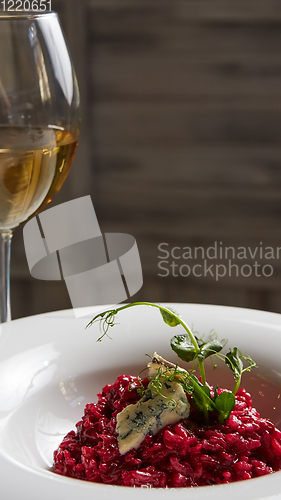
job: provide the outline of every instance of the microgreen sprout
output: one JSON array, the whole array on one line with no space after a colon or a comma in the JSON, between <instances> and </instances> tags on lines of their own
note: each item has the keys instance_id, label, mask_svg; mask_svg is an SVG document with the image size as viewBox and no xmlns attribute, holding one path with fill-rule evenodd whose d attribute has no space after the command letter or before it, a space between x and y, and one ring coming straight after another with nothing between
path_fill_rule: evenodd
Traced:
<instances>
[{"instance_id":1,"label":"microgreen sprout","mask_svg":"<svg viewBox=\"0 0 281 500\"><path fill-rule=\"evenodd\" d=\"M239 388L241 380L242 374L247 371L250 371L252 368L257 366L254 360L249 356L244 356L238 348L234 347L232 352L230 348L230 350L225 357L225 362L228 367L233 371L235 381L235 385L233 390L233 394L235 394ZM247 362L248 364L244 369L243 360Z\"/></svg>"},{"instance_id":2,"label":"microgreen sprout","mask_svg":"<svg viewBox=\"0 0 281 500\"><path fill-rule=\"evenodd\" d=\"M129 390L137 389L139 395L144 396L147 391L151 391L155 394L162 394L163 383L175 380L183 386L184 391L191 395L195 407L204 414L206 424L209 420L209 411L217 414L221 423L229 417L231 411L235 405L235 395L240 385L242 374L257 365L249 356L245 356L235 347L225 355L221 353L228 340L217 341L217 333L213 330L208 341L198 338L183 320L178 313L163 305L147 302L137 302L126 304L115 309L111 309L98 314L88 323L87 327L99 322L102 335L98 338L99 343L108 333L109 328L114 326L116 315L123 310L136 306L143 305L158 308L165 323L171 327L182 326L186 333L173 336L171 340L171 347L176 353L180 359L186 362L192 362L192 370L188 371L184 370L177 365L164 371L160 368L157 374L149 377L149 386L146 390L140 376L137 385L135 381L130 384ZM215 389L213 396L206 382L204 362L209 356L213 363L213 356L225 361L226 366L230 368L234 375L235 385L232 391L224 391L219 394ZM194 369L195 360L197 362L201 380L196 377ZM175 401L171 399L169 405L175 406ZM248 362L245 368L243 361Z\"/></svg>"},{"instance_id":3,"label":"microgreen sprout","mask_svg":"<svg viewBox=\"0 0 281 500\"><path fill-rule=\"evenodd\" d=\"M198 356L200 353L200 348L196 338L192 331L188 326L176 312L168 308L158 304L147 302L134 302L136 303L126 304L115 309L108 310L98 314L88 323L87 328L98 321L100 324L100 328L102 335L97 339L100 341L107 335L110 327L114 326L116 314L121 311L135 306L144 305L157 308L160 310L163 319L165 323L172 327L180 325L184 328L187 333L191 346L189 350L193 352L194 354L193 358L197 358L198 362L198 366L203 384L206 382L204 366L203 365L203 360Z\"/></svg>"}]
</instances>

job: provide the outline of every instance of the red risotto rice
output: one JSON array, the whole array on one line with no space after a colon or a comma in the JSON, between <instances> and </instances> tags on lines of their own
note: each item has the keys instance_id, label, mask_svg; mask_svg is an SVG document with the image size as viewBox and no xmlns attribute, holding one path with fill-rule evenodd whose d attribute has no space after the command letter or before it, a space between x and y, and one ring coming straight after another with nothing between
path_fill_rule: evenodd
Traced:
<instances>
[{"instance_id":1,"label":"red risotto rice","mask_svg":"<svg viewBox=\"0 0 281 500\"><path fill-rule=\"evenodd\" d=\"M226 483L248 479L268 474L281 469L281 432L268 420L261 417L252 405L251 396L243 389L239 389L235 396L236 404L229 417L223 424L218 424L215 419L207 426L200 422L200 417L192 406L189 418L163 428L155 436L147 435L139 447L121 455L118 447L116 427L116 415L128 405L136 403L140 398L137 392L138 377L122 375L112 384L106 385L98 396L98 402L86 405L82 420L76 424L77 432L72 431L67 434L54 454L54 471L59 474L79 479L108 484L127 486L137 486L148 485L152 487L190 487ZM149 380L145 379L144 384L148 384Z\"/></svg>"}]
</instances>

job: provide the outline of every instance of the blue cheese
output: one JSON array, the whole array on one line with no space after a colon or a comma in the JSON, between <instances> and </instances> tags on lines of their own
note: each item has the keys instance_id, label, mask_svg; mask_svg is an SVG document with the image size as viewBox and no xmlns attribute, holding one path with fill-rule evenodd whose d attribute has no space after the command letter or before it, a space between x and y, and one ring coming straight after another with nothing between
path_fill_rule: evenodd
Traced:
<instances>
[{"instance_id":1,"label":"blue cheese","mask_svg":"<svg viewBox=\"0 0 281 500\"><path fill-rule=\"evenodd\" d=\"M177 369L177 373L183 372L181 373L186 374L186 371L177 365L174 364L168 361L159 355L155 352L152 359L148 364L149 372L149 376L154 376L158 374L159 370L163 373L167 374L171 373L176 369Z\"/></svg>"},{"instance_id":2,"label":"blue cheese","mask_svg":"<svg viewBox=\"0 0 281 500\"><path fill-rule=\"evenodd\" d=\"M118 440L119 450L122 455L133 449L138 447L144 439L146 435L154 435L160 431L164 426L177 423L181 418L188 418L190 411L190 407L185 393L181 385L175 381L167 381L163 383L161 394L156 394L151 390L147 390L144 396L135 404L127 405L117 416L117 424L116 428L118 435Z\"/></svg>"}]
</instances>

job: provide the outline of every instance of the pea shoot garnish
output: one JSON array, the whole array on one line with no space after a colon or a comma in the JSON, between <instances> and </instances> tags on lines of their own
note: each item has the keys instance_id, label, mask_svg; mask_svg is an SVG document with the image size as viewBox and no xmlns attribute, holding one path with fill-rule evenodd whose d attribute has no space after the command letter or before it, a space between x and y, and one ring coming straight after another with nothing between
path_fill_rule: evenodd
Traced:
<instances>
[{"instance_id":1,"label":"pea shoot garnish","mask_svg":"<svg viewBox=\"0 0 281 500\"><path fill-rule=\"evenodd\" d=\"M242 374L246 371L250 371L257 364L248 356L244 356L236 346L225 355L221 352L227 342L226 340L219 341L214 337L207 341L197 337L181 317L178 313L167 307L159 304L147 302L135 302L102 312L96 315L87 326L88 327L99 321L102 334L97 341L101 341L103 337L108 335L109 328L114 326L117 314L126 309L137 306L143 305L158 308L165 323L171 327L182 326L186 333L173 336L171 340L171 347L181 360L188 362L192 362L192 369L188 371L181 368L176 365L172 368L163 369L158 371L156 375L150 376L150 389L159 394L163 383L176 380L181 384L186 392L192 395L192 400L196 409L204 414L205 422L208 423L209 419L209 412L217 414L221 424L229 417L231 411L235 405L235 395L240 385ZM218 394L216 389L212 395L209 387L206 382L204 363L206 359L213 356L225 361L226 366L233 372L235 383L234 387L232 391L225 391ZM197 362L200 375L200 380L195 374L195 368ZM142 384L140 383L139 389L141 390ZM248 363L244 368L244 362Z\"/></svg>"}]
</instances>

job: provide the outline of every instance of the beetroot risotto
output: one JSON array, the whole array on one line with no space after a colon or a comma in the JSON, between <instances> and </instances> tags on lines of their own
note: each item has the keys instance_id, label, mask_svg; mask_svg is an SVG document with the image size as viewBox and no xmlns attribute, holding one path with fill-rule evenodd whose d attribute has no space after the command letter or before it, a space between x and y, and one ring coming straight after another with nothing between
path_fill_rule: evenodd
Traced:
<instances>
[{"instance_id":1,"label":"beetroot risotto","mask_svg":"<svg viewBox=\"0 0 281 500\"><path fill-rule=\"evenodd\" d=\"M197 338L178 315L166 307L145 303L159 308L165 322L171 326L182 325L188 334L172 337L171 346L181 359L192 363L192 369L188 371L166 360L155 352L148 365L148 375L144 378L128 375L120 375L113 384L106 385L98 395L98 402L86 405L84 415L76 425L77 430L68 433L54 454L54 471L59 474L74 478L100 483L123 486L176 487L191 487L229 483L269 474L281 469L281 433L269 420L262 418L252 405L251 396L245 389L239 388L242 373L256 366L251 358L242 354L236 347L225 355L220 354L225 344L214 339L206 341ZM204 360L211 355L223 359L234 375L235 385L231 393L228 389L210 387L205 380ZM113 326L115 316L120 310L139 304L135 303L102 313L93 319L102 319L104 330L102 337L106 334L108 326ZM195 359L201 375L196 377L194 370Z\"/></svg>"},{"instance_id":2,"label":"beetroot risotto","mask_svg":"<svg viewBox=\"0 0 281 500\"><path fill-rule=\"evenodd\" d=\"M76 478L101 483L128 486L150 485L154 487L182 487L226 483L269 474L281 468L281 432L268 420L261 418L258 413L252 406L250 394L243 389L239 389L235 397L236 404L225 424L197 426L197 411L192 409L190 419L184 419L173 425L166 426L155 436L147 435L139 447L121 455L118 446L116 428L116 415L129 404L135 403L140 399L136 389L131 389L138 384L138 377L121 375L113 384L105 386L98 396L98 402L86 405L84 416L77 426L77 432L72 431L67 434L54 455L54 469L57 473Z\"/></svg>"}]
</instances>

